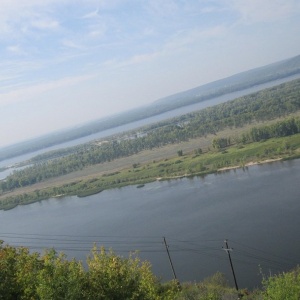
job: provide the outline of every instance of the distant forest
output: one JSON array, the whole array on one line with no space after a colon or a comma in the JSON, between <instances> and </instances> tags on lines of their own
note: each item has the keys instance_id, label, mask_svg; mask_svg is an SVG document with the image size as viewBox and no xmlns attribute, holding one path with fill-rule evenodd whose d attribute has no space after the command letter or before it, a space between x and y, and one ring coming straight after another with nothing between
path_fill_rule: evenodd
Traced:
<instances>
[{"instance_id":1,"label":"distant forest","mask_svg":"<svg viewBox=\"0 0 300 300\"><path fill-rule=\"evenodd\" d=\"M102 131L163 113L184 106L201 102L229 93L242 90L253 86L300 73L300 55L292 58L263 67L248 71L183 92L159 100L148 106L122 113L112 117L92 122L88 124L75 129L60 132L47 135L36 139L10 146L0 149L0 161L13 157L32 152L55 145L80 138L86 136Z\"/></svg>"},{"instance_id":2,"label":"distant forest","mask_svg":"<svg viewBox=\"0 0 300 300\"><path fill-rule=\"evenodd\" d=\"M131 138L116 139L99 144L93 143L82 145L69 150L71 155L64 150L57 151L35 157L32 161L35 165L15 172L0 183L0 188L3 192L33 184L54 177L67 174L84 168L90 165L98 164L134 154L147 149L152 149L174 143L178 143L183 141L216 133L226 128L234 128L287 116L300 110L300 80L296 80L228 102L193 113L188 114L144 128L140 137L138 137L138 132L132 132ZM278 137L290 135L300 132L300 118L288 118L275 124L252 128L250 132L243 135L240 142L244 143L266 139L272 137ZM221 148L224 141L215 139L215 146ZM66 155L59 158L53 158L60 155Z\"/></svg>"}]
</instances>

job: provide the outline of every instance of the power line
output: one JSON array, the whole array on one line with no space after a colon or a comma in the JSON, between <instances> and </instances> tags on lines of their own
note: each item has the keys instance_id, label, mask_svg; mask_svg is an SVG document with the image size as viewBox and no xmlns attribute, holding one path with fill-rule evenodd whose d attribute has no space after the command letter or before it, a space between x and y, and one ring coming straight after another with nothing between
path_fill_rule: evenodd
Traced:
<instances>
[{"instance_id":1,"label":"power line","mask_svg":"<svg viewBox=\"0 0 300 300\"><path fill-rule=\"evenodd\" d=\"M281 261L285 261L289 263L294 265L299 263L299 261L293 258L289 257L289 258L278 255L271 252L266 251L261 249L256 248L252 246L246 245L246 244L234 241L230 241L233 243L243 247L246 248L250 249L252 251L258 252L264 254L268 256L268 257L273 256L273 258L279 259ZM245 251L240 249L239 249L238 251Z\"/></svg>"},{"instance_id":2,"label":"power line","mask_svg":"<svg viewBox=\"0 0 300 300\"><path fill-rule=\"evenodd\" d=\"M137 236L127 235L121 235L123 236L117 235L77 235L55 234L48 234L28 233L20 233L4 232L0 232L0 236L5 235L10 235L15 236L13 235L23 236L52 237L57 237L84 238L109 238L128 239L135 239L139 238L152 239L159 239L162 237L158 236L144 236L146 235L141 236L135 235Z\"/></svg>"},{"instance_id":3,"label":"power line","mask_svg":"<svg viewBox=\"0 0 300 300\"><path fill-rule=\"evenodd\" d=\"M231 251L234 249L230 248L229 249L228 242L226 239L224 242L225 243L225 247L222 249L225 250L227 253L229 258L230 264L234 279L236 289L238 292L238 286L236 278L235 273L232 262L230 252Z\"/></svg>"},{"instance_id":4,"label":"power line","mask_svg":"<svg viewBox=\"0 0 300 300\"><path fill-rule=\"evenodd\" d=\"M88 236L78 235L52 234L24 233L8 232L0 233L1 239L8 239L10 244L15 244L16 247L25 246L30 249L40 249L44 250L53 246L61 251L73 251L90 252L93 245L103 246L107 248L113 248L114 252L125 253L135 252L142 253L163 253L165 251L161 245L161 237L156 236L108 235L92 235ZM289 268L295 266L298 262L297 260L285 257L235 241L231 241L239 247L235 247L235 262L239 264L250 265L262 265L269 266L273 269L282 270L286 269L288 264ZM218 253L221 249L216 245L221 241L217 239L202 240L201 242L187 239L183 240L170 237L168 240L170 240L168 247L169 252L180 253L193 253L205 257L211 257L220 260L227 260L222 255Z\"/></svg>"}]
</instances>

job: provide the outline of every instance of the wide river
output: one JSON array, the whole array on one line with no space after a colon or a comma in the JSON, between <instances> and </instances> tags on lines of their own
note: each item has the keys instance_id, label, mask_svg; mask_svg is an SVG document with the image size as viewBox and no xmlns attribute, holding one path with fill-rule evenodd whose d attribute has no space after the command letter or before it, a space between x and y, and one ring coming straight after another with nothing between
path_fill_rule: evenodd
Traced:
<instances>
[{"instance_id":1,"label":"wide river","mask_svg":"<svg viewBox=\"0 0 300 300\"><path fill-rule=\"evenodd\" d=\"M9 211L0 211L0 238L11 244L28 246L33 250L41 251L45 247L54 247L58 250L63 250L70 258L74 256L84 261L94 242L107 248L111 247L119 254L127 256L129 251L139 250L141 258L151 262L155 274L165 280L172 279L172 274L162 237L166 238L177 276L180 281L198 281L218 271L225 273L231 284L233 284L227 253L221 249L224 245L224 239L228 239L229 246L233 248L231 254L239 287L253 287L258 285L261 280L259 265L265 274L273 274L279 271L287 270L300 263L300 240L299 236L300 222L300 188L300 159L283 162L276 162L223 172L206 176L151 183L141 188L134 186L110 190L85 198L70 197L59 199L51 199L25 206L21 206Z\"/></svg>"},{"instance_id":2,"label":"wide river","mask_svg":"<svg viewBox=\"0 0 300 300\"><path fill-rule=\"evenodd\" d=\"M0 161L0 167L8 166L28 160L35 156L49 151L71 147L107 137L124 132L142 127L151 124L176 117L222 103L268 88L300 78L300 74L296 74L288 77L257 85L243 90L230 93L204 101L191 105L189 105L147 118L103 131L77 139L56 145L9 159ZM0 180L8 176L14 170L18 170L18 168L10 168L0 173Z\"/></svg>"}]
</instances>

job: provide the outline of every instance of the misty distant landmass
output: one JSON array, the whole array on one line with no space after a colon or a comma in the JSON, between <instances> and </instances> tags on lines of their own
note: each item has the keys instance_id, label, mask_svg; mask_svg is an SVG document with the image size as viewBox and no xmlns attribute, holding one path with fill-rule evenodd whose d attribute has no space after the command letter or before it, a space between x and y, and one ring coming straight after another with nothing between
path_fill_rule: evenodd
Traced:
<instances>
[{"instance_id":1,"label":"misty distant landmass","mask_svg":"<svg viewBox=\"0 0 300 300\"><path fill-rule=\"evenodd\" d=\"M86 125L74 127L74 128L46 135L39 138L33 139L20 143L5 147L0 150L0 161L44 148L70 141L99 132L122 125L157 115L174 109L208 100L222 95L243 90L261 84L288 77L293 75L300 74L300 54L298 56L244 72L191 89L158 100L149 105L118 114L110 117L87 123Z\"/></svg>"},{"instance_id":2,"label":"misty distant landmass","mask_svg":"<svg viewBox=\"0 0 300 300\"><path fill-rule=\"evenodd\" d=\"M300 54L298 56L261 67L250 70L222 79L179 93L158 100L153 103L153 105L171 107L175 108L187 105L192 104L218 96L252 87L256 85L265 83L290 76L300 73Z\"/></svg>"}]
</instances>

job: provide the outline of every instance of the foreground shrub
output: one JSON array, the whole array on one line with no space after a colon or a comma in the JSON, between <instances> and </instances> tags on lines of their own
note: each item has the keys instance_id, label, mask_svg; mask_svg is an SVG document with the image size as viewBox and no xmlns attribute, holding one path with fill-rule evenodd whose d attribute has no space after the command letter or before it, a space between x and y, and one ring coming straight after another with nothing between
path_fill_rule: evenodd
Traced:
<instances>
[{"instance_id":1,"label":"foreground shrub","mask_svg":"<svg viewBox=\"0 0 300 300\"><path fill-rule=\"evenodd\" d=\"M159 285L158 281L151 271L151 265L147 262L141 262L138 257L130 256L127 260L118 256L111 251L107 252L102 247L99 251L97 248L93 248L92 252L87 261L88 266L87 279L86 299L91 299L95 300L106 299L116 300L123 299L140 299L149 300L158 298Z\"/></svg>"},{"instance_id":2,"label":"foreground shrub","mask_svg":"<svg viewBox=\"0 0 300 300\"><path fill-rule=\"evenodd\" d=\"M143 262L136 256L131 256L128 258L123 258L117 255L112 251L107 252L104 248L98 249L95 246L87 260L88 267L86 271L80 262L75 260L69 261L64 254L58 254L53 250L49 250L43 255L36 253L30 253L27 248L17 248L5 245L0 241L0 299L8 300L12 299L33 300L31 299L51 300L62 299L75 300L96 299L103 300L142 299L144 300L169 299L163 295L170 295L169 289L162 289L160 283L151 271L151 265L147 262Z\"/></svg>"},{"instance_id":3,"label":"foreground shrub","mask_svg":"<svg viewBox=\"0 0 300 300\"><path fill-rule=\"evenodd\" d=\"M276 275L263 280L263 283L265 290L263 294L263 299L268 300L281 300L285 299L292 300L300 300L300 267L298 266L297 268L290 272L279 274L281 275Z\"/></svg>"},{"instance_id":4,"label":"foreground shrub","mask_svg":"<svg viewBox=\"0 0 300 300\"><path fill-rule=\"evenodd\" d=\"M176 300L221 300L225 299L229 300L234 299L234 300L238 299L238 294L235 289L229 287L228 283L225 277L222 273L218 272L200 283L190 284L184 284L181 293L177 296Z\"/></svg>"},{"instance_id":5,"label":"foreground shrub","mask_svg":"<svg viewBox=\"0 0 300 300\"><path fill-rule=\"evenodd\" d=\"M42 255L38 253L31 253L28 248L18 248L6 245L0 241L0 300L61 300L65 299L72 300L231 300L235 300L243 294L242 300L300 300L300 266L290 272L263 279L263 289L250 293L246 290L241 291L239 296L236 290L229 286L224 274L218 273L199 283L185 283L180 286L177 281L170 281L162 285L153 274L149 262L142 262L135 253L126 258L116 255L112 250L107 251L103 248L94 247L87 260L87 268L84 268L80 261L73 260L69 261L64 254L57 254L55 250L48 250Z\"/></svg>"}]
</instances>

